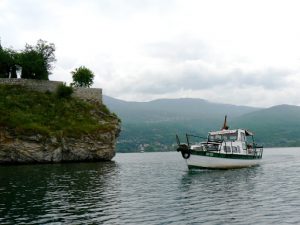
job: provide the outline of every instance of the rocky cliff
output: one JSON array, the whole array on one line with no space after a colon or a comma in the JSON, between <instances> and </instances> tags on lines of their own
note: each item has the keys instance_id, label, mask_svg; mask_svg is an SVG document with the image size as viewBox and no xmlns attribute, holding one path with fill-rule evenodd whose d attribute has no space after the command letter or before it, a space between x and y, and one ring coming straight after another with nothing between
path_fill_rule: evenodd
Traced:
<instances>
[{"instance_id":1,"label":"rocky cliff","mask_svg":"<svg viewBox=\"0 0 300 225\"><path fill-rule=\"evenodd\" d=\"M114 157L116 140L120 131L120 121L117 116L111 113L104 105L99 102L84 102L78 98L62 99L57 98L55 94L35 92L19 86L0 86L0 164L25 163L50 163L63 162L86 161L97 161L110 160Z\"/></svg>"},{"instance_id":2,"label":"rocky cliff","mask_svg":"<svg viewBox=\"0 0 300 225\"><path fill-rule=\"evenodd\" d=\"M61 162L84 161L96 161L111 160L115 154L115 146L116 140L119 130L119 126L116 122L115 127L112 131L82 135L78 138L70 137L62 137L58 138L54 136L52 137L44 136L40 134L20 135L16 134L14 130L6 127L0 127L0 164L17 163L44 163Z\"/></svg>"}]
</instances>

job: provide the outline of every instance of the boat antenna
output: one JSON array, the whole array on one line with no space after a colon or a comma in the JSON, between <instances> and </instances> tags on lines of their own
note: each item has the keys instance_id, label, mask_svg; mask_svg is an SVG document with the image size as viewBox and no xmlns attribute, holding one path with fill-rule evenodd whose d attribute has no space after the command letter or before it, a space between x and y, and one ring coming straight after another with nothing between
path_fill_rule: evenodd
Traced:
<instances>
[{"instance_id":1,"label":"boat antenna","mask_svg":"<svg viewBox=\"0 0 300 225\"><path fill-rule=\"evenodd\" d=\"M228 130L229 128L229 126L227 124L227 115L225 115L225 117L223 125L222 130Z\"/></svg>"}]
</instances>

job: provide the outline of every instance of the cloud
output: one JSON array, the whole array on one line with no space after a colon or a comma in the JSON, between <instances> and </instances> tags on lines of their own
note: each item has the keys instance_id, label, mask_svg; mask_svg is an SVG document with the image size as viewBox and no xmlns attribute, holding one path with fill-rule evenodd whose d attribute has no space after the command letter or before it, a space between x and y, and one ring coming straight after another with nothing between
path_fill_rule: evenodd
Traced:
<instances>
[{"instance_id":1,"label":"cloud","mask_svg":"<svg viewBox=\"0 0 300 225\"><path fill-rule=\"evenodd\" d=\"M136 62L130 70L124 70L119 66L116 67L120 70L115 70L114 78L105 85L111 90L104 93L124 99L131 100L149 100L159 98L175 98L186 97L203 98L213 101L244 105L261 106L263 107L286 102L300 103L295 93L299 93L297 85L299 85L298 77L299 75L299 69L295 68L284 68L274 66L262 67L237 60L229 64L221 62L217 63L210 58L214 58L212 51L205 47L210 57L203 55L195 58L203 58L194 60L189 57L175 57L176 53L171 57L163 51L160 55L151 55L152 58L146 61L142 59L140 63ZM293 93L292 98L283 93L285 93ZM121 73L121 71L127 71L126 75ZM176 46L181 49L178 43Z\"/></svg>"},{"instance_id":2,"label":"cloud","mask_svg":"<svg viewBox=\"0 0 300 225\"><path fill-rule=\"evenodd\" d=\"M24 48L25 43L34 44L40 38L55 43L57 61L50 79L71 82L70 71L84 64L96 74L94 87L101 87L106 94L128 100L149 100L162 97L197 97L220 102L255 105L284 103L291 104L300 104L298 87L300 86L300 35L297 22L300 18L298 1L269 1L247 0L242 2L233 0L223 1L214 0L208 1L186 0L85 0L57 0L49 1L27 0L1 0L0 5L0 25L2 45L6 47L12 46L16 49Z\"/></svg>"},{"instance_id":3,"label":"cloud","mask_svg":"<svg viewBox=\"0 0 300 225\"><path fill-rule=\"evenodd\" d=\"M216 64L212 62L199 59L197 60L188 60L184 57L186 59L179 61L180 57L176 57L176 61L162 60L155 60L155 62L147 65L139 65L139 70L135 69L131 72L135 76L120 77L123 85L119 88L121 92L127 91L128 92L162 94L175 92L179 90L188 90L192 91L203 90L219 87L228 87L229 91L238 88L261 87L267 90L280 89L287 87L290 83L289 80L294 73L294 71L284 68L249 68L246 66L240 65L236 67L231 65Z\"/></svg>"},{"instance_id":4,"label":"cloud","mask_svg":"<svg viewBox=\"0 0 300 225\"><path fill-rule=\"evenodd\" d=\"M212 52L211 54L212 49L208 45L208 44L203 42L202 40L198 40L187 38L180 37L179 39L162 42L155 43L151 43L147 44L144 48L145 49L145 53L152 57L165 59L168 60L181 61L185 60L189 60L210 59Z\"/></svg>"}]
</instances>

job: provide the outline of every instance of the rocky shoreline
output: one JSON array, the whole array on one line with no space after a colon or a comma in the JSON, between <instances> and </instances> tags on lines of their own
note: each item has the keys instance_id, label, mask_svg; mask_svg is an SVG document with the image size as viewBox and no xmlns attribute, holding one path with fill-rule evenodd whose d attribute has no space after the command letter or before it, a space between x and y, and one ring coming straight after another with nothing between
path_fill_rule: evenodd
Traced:
<instances>
[{"instance_id":1,"label":"rocky shoreline","mask_svg":"<svg viewBox=\"0 0 300 225\"><path fill-rule=\"evenodd\" d=\"M0 113L0 164L20 164L43 163L51 163L93 161L104 161L111 160L115 155L117 138L121 129L121 121L115 114L110 112L102 102L102 89L78 88L75 91L75 95L67 99L57 97L56 91L61 83L54 81L41 81L25 79L0 79L1 102Z\"/></svg>"},{"instance_id":2,"label":"rocky shoreline","mask_svg":"<svg viewBox=\"0 0 300 225\"><path fill-rule=\"evenodd\" d=\"M57 163L66 162L99 161L107 161L112 159L115 155L116 138L118 137L120 130L120 125L117 119L112 123L114 128L115 129L105 132L81 135L79 138L71 137L48 137L40 134L18 135L13 130L6 127L0 127L0 164L17 164L40 163Z\"/></svg>"}]
</instances>

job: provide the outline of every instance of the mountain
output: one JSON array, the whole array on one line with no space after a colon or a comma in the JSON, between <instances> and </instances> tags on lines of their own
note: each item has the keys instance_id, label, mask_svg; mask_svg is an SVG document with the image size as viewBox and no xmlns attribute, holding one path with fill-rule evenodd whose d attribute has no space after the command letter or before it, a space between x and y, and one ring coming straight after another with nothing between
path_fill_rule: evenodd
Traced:
<instances>
[{"instance_id":1,"label":"mountain","mask_svg":"<svg viewBox=\"0 0 300 225\"><path fill-rule=\"evenodd\" d=\"M122 119L122 131L120 135L117 147L119 152L126 152L144 150L148 151L165 150L174 149L171 147L175 142L175 134L178 134L184 138L185 133L191 133L206 136L208 131L220 128L224 119L224 115L228 115L231 118L236 117L259 110L260 108L249 107L245 106L238 106L227 104L214 103L201 99L193 99L189 98L179 99L162 99L146 102L129 102L105 96L103 99L106 105Z\"/></svg>"},{"instance_id":2,"label":"mountain","mask_svg":"<svg viewBox=\"0 0 300 225\"><path fill-rule=\"evenodd\" d=\"M122 119L122 131L117 146L118 152L127 152L144 150L149 151L174 150L172 146L176 144L175 137L175 133L180 135L182 142L186 133L195 134L201 136L206 137L208 131L220 129L222 125L225 115L228 115L228 121L230 128L245 128L254 131L257 142L267 147L292 146L300 146L300 107L291 105L280 105L267 108L259 108L218 103L214 103L201 99L184 98L180 99L162 99L146 102L129 102L105 96L104 101L106 105Z\"/></svg>"},{"instance_id":3,"label":"mountain","mask_svg":"<svg viewBox=\"0 0 300 225\"><path fill-rule=\"evenodd\" d=\"M117 112L124 121L122 122L137 123L143 122L152 123L157 123L177 120L178 121L184 121L194 119L202 119L202 120L219 118L219 120L223 120L225 114L229 113L233 117L239 116L251 112L256 111L260 108L256 108L244 106L237 106L228 104L212 103L202 99L183 98L181 99L162 99L146 102L129 102L121 100L106 96L104 96L104 103L109 106L111 110Z\"/></svg>"},{"instance_id":4,"label":"mountain","mask_svg":"<svg viewBox=\"0 0 300 225\"><path fill-rule=\"evenodd\" d=\"M257 141L266 146L272 147L281 146L300 146L300 107L291 105L280 105L260 110L246 114L234 119L232 124L236 127L242 127L247 128L255 132Z\"/></svg>"}]
</instances>

